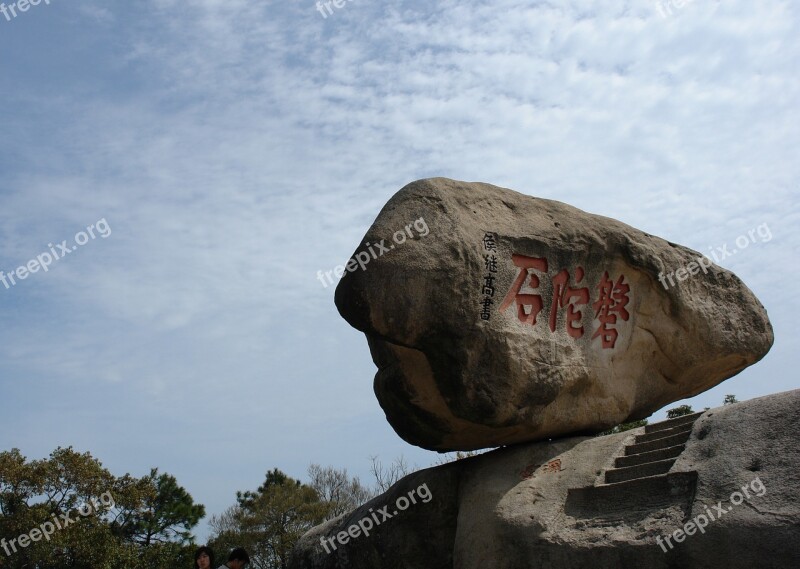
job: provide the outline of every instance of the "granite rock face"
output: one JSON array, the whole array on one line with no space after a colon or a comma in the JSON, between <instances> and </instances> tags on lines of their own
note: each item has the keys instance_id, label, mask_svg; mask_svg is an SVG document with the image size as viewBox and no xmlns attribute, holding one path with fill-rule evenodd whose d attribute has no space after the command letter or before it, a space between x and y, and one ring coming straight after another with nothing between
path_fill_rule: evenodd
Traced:
<instances>
[{"instance_id":1,"label":"granite rock face","mask_svg":"<svg viewBox=\"0 0 800 569\"><path fill-rule=\"evenodd\" d=\"M684 425L661 431L640 429L596 438L579 437L517 445L413 473L361 508L309 531L296 546L289 569L465 569L550 567L554 569L753 569L795 569L800 566L800 394L798 390L713 409ZM645 470L629 473L627 450L643 444L669 443L673 431L684 432L684 442L674 447L669 469L655 476ZM391 517L374 526L368 535L347 536L347 543L329 541L387 507ZM424 484L430 501L416 501L397 513L398 503ZM609 472L626 473L626 481L606 484Z\"/></svg>"},{"instance_id":2,"label":"granite rock face","mask_svg":"<svg viewBox=\"0 0 800 569\"><path fill-rule=\"evenodd\" d=\"M438 178L418 181L403 188L385 205L354 256L370 261L346 272L336 291L336 304L344 319L366 335L377 369L374 390L392 428L409 443L433 450L469 450L602 430L625 421L643 418L667 404L707 390L763 358L773 343L772 329L764 307L740 279L691 250L647 234L615 220L591 214L559 202L531 197L491 185Z\"/></svg>"}]
</instances>

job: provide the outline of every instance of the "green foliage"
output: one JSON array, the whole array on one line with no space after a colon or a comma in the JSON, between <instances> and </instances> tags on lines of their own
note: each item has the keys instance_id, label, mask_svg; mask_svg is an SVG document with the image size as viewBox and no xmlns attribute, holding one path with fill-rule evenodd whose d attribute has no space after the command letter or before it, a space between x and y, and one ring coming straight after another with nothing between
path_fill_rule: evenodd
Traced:
<instances>
[{"instance_id":1,"label":"green foliage","mask_svg":"<svg viewBox=\"0 0 800 569\"><path fill-rule=\"evenodd\" d=\"M642 427L648 424L648 419L643 419L641 420L635 421L621 424L616 426L611 429L601 432L596 436L602 436L619 433Z\"/></svg>"},{"instance_id":2,"label":"green foliage","mask_svg":"<svg viewBox=\"0 0 800 569\"><path fill-rule=\"evenodd\" d=\"M674 408L667 411L667 418L670 419L677 418L683 416L689 415L695 413L690 405L685 404Z\"/></svg>"},{"instance_id":3,"label":"green foliage","mask_svg":"<svg viewBox=\"0 0 800 569\"><path fill-rule=\"evenodd\" d=\"M128 512L120 526L121 533L129 540L146 547L156 544L175 543L181 544L192 542L191 530L206 515L204 506L194 504L192 497L179 485L173 476L166 474L159 474L155 467L142 481L143 486L138 507Z\"/></svg>"},{"instance_id":4,"label":"green foliage","mask_svg":"<svg viewBox=\"0 0 800 569\"><path fill-rule=\"evenodd\" d=\"M291 550L302 535L308 530L326 519L335 504L322 500L314 488L289 477L277 469L267 472L265 482L255 491L237 492L237 505L231 508L221 516L213 516L211 524L214 535L209 544L219 555L235 547L243 547L248 551L254 568L283 568L287 566Z\"/></svg>"},{"instance_id":5,"label":"green foliage","mask_svg":"<svg viewBox=\"0 0 800 569\"><path fill-rule=\"evenodd\" d=\"M17 449L0 453L0 536L10 551L0 550L0 566L4 569L64 569L68 568L105 569L155 569L175 567L176 559L189 568L192 562L192 537L189 531L203 515L203 506L193 504L191 497L168 475L158 475L156 470L139 480L130 476L115 477L87 452L82 454L68 448L57 448L48 459L28 461ZM33 536L33 531L65 516L73 521L53 530L46 540L40 537L25 547L20 546L20 536ZM139 539L149 534L150 539Z\"/></svg>"},{"instance_id":6,"label":"green foliage","mask_svg":"<svg viewBox=\"0 0 800 569\"><path fill-rule=\"evenodd\" d=\"M622 432L644 426L648 424L647 420L641 420L628 423L624 423L616 426L611 429L601 432L596 436L603 436ZM666 411L667 419L671 419L692 414L695 412L690 405L685 404ZM723 405L733 404L738 402L735 395L730 394L725 396ZM706 406L705 410L710 409Z\"/></svg>"},{"instance_id":7,"label":"green foliage","mask_svg":"<svg viewBox=\"0 0 800 569\"><path fill-rule=\"evenodd\" d=\"M237 502L241 508L247 509L252 507L257 499L272 487L288 484L301 485L300 481L294 480L289 477L277 468L267 472L265 481L255 492L247 491L243 492L239 491L236 492Z\"/></svg>"}]
</instances>

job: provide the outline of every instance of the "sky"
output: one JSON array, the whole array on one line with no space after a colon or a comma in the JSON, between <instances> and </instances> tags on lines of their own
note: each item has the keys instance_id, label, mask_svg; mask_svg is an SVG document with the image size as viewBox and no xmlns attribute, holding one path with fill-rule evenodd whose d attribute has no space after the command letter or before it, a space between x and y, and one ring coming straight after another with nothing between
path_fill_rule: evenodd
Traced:
<instances>
[{"instance_id":1,"label":"sky","mask_svg":"<svg viewBox=\"0 0 800 569\"><path fill-rule=\"evenodd\" d=\"M18 447L29 459L46 458L58 445L90 452L115 474L145 475L152 466L174 475L211 516L234 504L236 490L254 490L272 467L304 480L310 462L343 468L369 482L370 456L428 467L439 455L408 445L391 430L371 389L375 371L364 336L341 319L333 303L334 287L323 287L316 275L348 260L387 199L412 180L436 176L492 183L610 217L706 254L747 242L719 264L735 272L765 305L775 330L775 344L765 360L689 402L696 409L719 406L728 392L742 400L798 388L798 258L800 246L800 4L786 0L691 0L680 6L648 0L440 2L347 0L329 10L309 0L135 0L43 0L36 6L0 13L0 265L7 275L43 254L64 257L0 290L0 451ZM195 531L202 542L208 531L206 519Z\"/></svg>"}]
</instances>

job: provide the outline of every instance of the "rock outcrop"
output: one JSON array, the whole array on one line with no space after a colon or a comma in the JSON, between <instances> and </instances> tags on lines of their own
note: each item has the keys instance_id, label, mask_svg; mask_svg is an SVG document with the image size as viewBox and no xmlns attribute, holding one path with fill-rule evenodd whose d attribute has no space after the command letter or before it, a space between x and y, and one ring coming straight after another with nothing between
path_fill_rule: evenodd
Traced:
<instances>
[{"instance_id":1,"label":"rock outcrop","mask_svg":"<svg viewBox=\"0 0 800 569\"><path fill-rule=\"evenodd\" d=\"M614 435L593 438L581 437L517 445L411 474L368 504L307 533L295 549L290 569L528 569L533 566L560 569L694 569L796 569L800 561L800 389L714 409L701 414ZM367 519L374 520L368 536L352 529Z\"/></svg>"},{"instance_id":2,"label":"rock outcrop","mask_svg":"<svg viewBox=\"0 0 800 569\"><path fill-rule=\"evenodd\" d=\"M711 263L699 253L620 223L555 201L534 198L495 186L438 178L415 182L402 189L387 203L363 240L336 291L336 307L350 324L365 333L378 370L373 388L391 426L409 443L433 450L469 450L602 430L622 422L642 418L669 403L701 393L763 358L773 343L772 329L763 306L737 276Z\"/></svg>"}]
</instances>

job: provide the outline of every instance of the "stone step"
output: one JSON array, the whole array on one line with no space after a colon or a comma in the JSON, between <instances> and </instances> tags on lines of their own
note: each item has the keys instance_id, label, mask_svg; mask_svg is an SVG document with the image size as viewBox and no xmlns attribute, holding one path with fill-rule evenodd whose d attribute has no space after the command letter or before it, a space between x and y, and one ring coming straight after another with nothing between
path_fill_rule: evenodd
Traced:
<instances>
[{"instance_id":1,"label":"stone step","mask_svg":"<svg viewBox=\"0 0 800 569\"><path fill-rule=\"evenodd\" d=\"M625 447L625 456L629 456L642 453L665 449L674 446L683 444L690 438L691 430L686 431L670 436L665 437L652 441L634 444Z\"/></svg>"},{"instance_id":2,"label":"stone step","mask_svg":"<svg viewBox=\"0 0 800 569\"><path fill-rule=\"evenodd\" d=\"M654 432L635 436L635 444L642 443L660 439L666 437L692 430L694 423L690 422L691 423L681 424L672 428L660 430Z\"/></svg>"},{"instance_id":3,"label":"stone step","mask_svg":"<svg viewBox=\"0 0 800 569\"><path fill-rule=\"evenodd\" d=\"M672 428L676 426L694 422L705 412L703 411L688 415L667 420L645 426L645 433L649 433Z\"/></svg>"},{"instance_id":4,"label":"stone step","mask_svg":"<svg viewBox=\"0 0 800 569\"><path fill-rule=\"evenodd\" d=\"M663 474L667 473L676 461L676 458L670 459L636 465L627 467L611 469L605 472L605 482L608 484L616 483Z\"/></svg>"},{"instance_id":5,"label":"stone step","mask_svg":"<svg viewBox=\"0 0 800 569\"><path fill-rule=\"evenodd\" d=\"M676 506L680 507L686 516L690 513L697 480L697 472L681 472L636 479L623 482L569 489L565 509L567 515L580 519L589 519L598 524L607 523L614 524L622 520L630 522L652 516L654 512Z\"/></svg>"},{"instance_id":6,"label":"stone step","mask_svg":"<svg viewBox=\"0 0 800 569\"><path fill-rule=\"evenodd\" d=\"M684 444L668 447L663 449L620 457L615 459L615 468L623 468L651 462L655 462L672 458L677 458L685 448Z\"/></svg>"}]
</instances>

